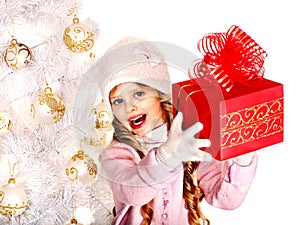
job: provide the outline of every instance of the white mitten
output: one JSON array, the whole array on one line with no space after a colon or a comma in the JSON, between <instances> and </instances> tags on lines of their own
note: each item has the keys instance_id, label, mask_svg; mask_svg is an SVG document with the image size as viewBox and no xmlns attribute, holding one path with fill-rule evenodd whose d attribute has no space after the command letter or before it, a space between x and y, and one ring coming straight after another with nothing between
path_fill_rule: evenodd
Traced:
<instances>
[{"instance_id":1,"label":"white mitten","mask_svg":"<svg viewBox=\"0 0 300 225\"><path fill-rule=\"evenodd\" d=\"M207 139L198 139L193 136L203 129L203 125L199 122L195 123L195 124L183 131L182 128L183 116L180 111L174 119L169 132L167 141L158 148L157 152L157 156L159 160L171 169L178 167L182 162L189 161L208 161L212 160L212 156L209 153L199 150L199 148L206 147L210 147L210 141Z\"/></svg>"}]
</instances>

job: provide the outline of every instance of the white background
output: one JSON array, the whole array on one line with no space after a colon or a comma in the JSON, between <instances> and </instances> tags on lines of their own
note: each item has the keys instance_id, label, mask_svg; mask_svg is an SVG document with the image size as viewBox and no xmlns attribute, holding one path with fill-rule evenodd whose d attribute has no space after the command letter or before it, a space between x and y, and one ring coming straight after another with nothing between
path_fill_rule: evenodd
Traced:
<instances>
[{"instance_id":1,"label":"white background","mask_svg":"<svg viewBox=\"0 0 300 225\"><path fill-rule=\"evenodd\" d=\"M285 142L258 151L259 163L255 179L244 203L237 210L229 211L217 209L205 203L203 205L203 211L210 220L212 225L290 224L300 224L299 217L300 188L299 163L300 157L298 144L299 110L299 75L300 29L299 24L300 18L299 7L296 7L297 0L274 1L258 0L247 1L237 0L175 1L154 0L150 1L137 0L131 1L121 1L111 0L107 1L91 0L84 0L83 5L83 11L77 16L82 19L90 18L98 23L101 32L95 43L94 50L98 57L113 44L122 37L128 35L140 37L153 41L162 41L178 45L200 56L196 46L198 39L208 32L225 32L232 25L237 25L248 34L266 50L268 54L265 64L265 77L284 84L285 98Z\"/></svg>"}]
</instances>

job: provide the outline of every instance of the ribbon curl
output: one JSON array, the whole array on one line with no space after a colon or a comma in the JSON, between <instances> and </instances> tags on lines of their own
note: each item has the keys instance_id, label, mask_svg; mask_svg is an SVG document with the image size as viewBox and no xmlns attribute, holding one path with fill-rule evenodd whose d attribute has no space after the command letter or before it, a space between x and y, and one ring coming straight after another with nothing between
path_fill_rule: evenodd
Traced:
<instances>
[{"instance_id":1,"label":"ribbon curl","mask_svg":"<svg viewBox=\"0 0 300 225\"><path fill-rule=\"evenodd\" d=\"M261 82L264 74L264 66L263 68L264 61L268 54L248 35L237 26L233 25L226 33L209 33L199 40L198 44L198 48L201 54L204 56L202 60L197 60L192 66L192 70L189 74L191 78L198 77L202 77L208 74L213 76L217 80L221 87L225 89L228 93L233 87L235 82L241 83L247 86L256 86ZM203 73L203 62L210 72Z\"/></svg>"}]
</instances>

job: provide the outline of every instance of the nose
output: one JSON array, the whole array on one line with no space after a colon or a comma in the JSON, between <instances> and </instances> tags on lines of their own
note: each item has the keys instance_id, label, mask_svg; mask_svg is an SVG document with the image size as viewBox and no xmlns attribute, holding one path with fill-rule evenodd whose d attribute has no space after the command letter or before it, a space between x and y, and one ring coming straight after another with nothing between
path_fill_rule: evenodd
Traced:
<instances>
[{"instance_id":1,"label":"nose","mask_svg":"<svg viewBox=\"0 0 300 225\"><path fill-rule=\"evenodd\" d=\"M129 113L137 110L138 109L138 105L137 107L136 102L129 101L126 105L126 109L127 113Z\"/></svg>"}]
</instances>

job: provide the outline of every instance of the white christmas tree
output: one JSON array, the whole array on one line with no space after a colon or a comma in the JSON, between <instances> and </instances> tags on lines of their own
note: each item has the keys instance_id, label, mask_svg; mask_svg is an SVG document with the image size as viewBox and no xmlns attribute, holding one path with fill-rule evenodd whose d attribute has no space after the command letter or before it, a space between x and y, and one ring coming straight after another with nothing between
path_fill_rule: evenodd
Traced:
<instances>
[{"instance_id":1,"label":"white christmas tree","mask_svg":"<svg viewBox=\"0 0 300 225\"><path fill-rule=\"evenodd\" d=\"M111 193L106 181L101 175L100 167L98 159L111 137L112 129L107 123L112 118L103 109L100 98L94 98L89 102L83 101L89 97L84 91L90 84L85 78L85 74L95 61L97 57L93 51L93 45L100 33L96 23L89 19L81 20L80 15L81 3L76 1L52 0L1 0L0 5L0 88L0 224L44 225L81 224L111 224L113 203ZM79 171L83 168L88 170Z\"/></svg>"}]
</instances>

